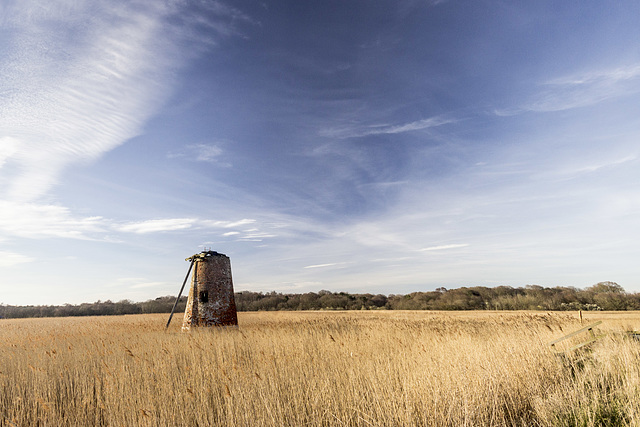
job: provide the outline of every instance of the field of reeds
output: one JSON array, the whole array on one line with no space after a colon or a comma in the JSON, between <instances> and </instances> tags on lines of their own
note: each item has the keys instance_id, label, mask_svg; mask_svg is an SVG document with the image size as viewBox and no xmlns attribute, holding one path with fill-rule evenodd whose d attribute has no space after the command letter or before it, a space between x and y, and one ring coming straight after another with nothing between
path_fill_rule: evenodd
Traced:
<instances>
[{"instance_id":1,"label":"field of reeds","mask_svg":"<svg viewBox=\"0 0 640 427\"><path fill-rule=\"evenodd\" d=\"M177 318L167 333L163 331L166 315L0 320L0 426L204 426L217 425L252 426L428 426L527 425L555 426L640 425L640 343L623 332L640 328L640 312L588 313L583 324L603 320L598 330L607 335L585 349L557 355L547 345L552 340L582 327L577 313L491 312L362 311L358 312L273 312L239 313L239 328L198 330L181 334Z\"/></svg>"}]
</instances>

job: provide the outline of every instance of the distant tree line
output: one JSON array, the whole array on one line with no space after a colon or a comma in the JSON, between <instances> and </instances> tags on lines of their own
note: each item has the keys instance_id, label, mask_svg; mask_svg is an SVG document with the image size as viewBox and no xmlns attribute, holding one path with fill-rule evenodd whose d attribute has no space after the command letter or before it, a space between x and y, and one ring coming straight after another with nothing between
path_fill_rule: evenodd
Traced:
<instances>
[{"instance_id":1,"label":"distant tree line","mask_svg":"<svg viewBox=\"0 0 640 427\"><path fill-rule=\"evenodd\" d=\"M16 306L0 304L0 318L56 317L81 316L117 315L132 314L155 313L169 313L175 302L176 298L172 296L165 296L143 302L133 302L129 300L123 300L116 302L108 301L99 301L92 303L85 303L77 305L65 304L60 306L50 305L28 306ZM186 305L187 298L182 296L176 308L176 312L184 312Z\"/></svg>"},{"instance_id":2,"label":"distant tree line","mask_svg":"<svg viewBox=\"0 0 640 427\"><path fill-rule=\"evenodd\" d=\"M424 292L415 292L403 295L361 294L340 293L325 291L296 294L249 292L241 292L234 294L238 311L283 310L360 310L377 309L400 310L640 310L640 293L627 293L621 286L614 282L601 282L584 290L573 287L544 287L536 285L515 288L510 286L486 287L464 287L453 289L439 288L434 291Z\"/></svg>"},{"instance_id":3,"label":"distant tree line","mask_svg":"<svg viewBox=\"0 0 640 427\"><path fill-rule=\"evenodd\" d=\"M640 310L640 293L628 293L616 282L601 282L585 289L570 287L544 287L536 285L521 287L500 286L496 287L464 287L453 289L440 288L427 292L414 292L406 295L356 294L341 292L320 291L297 294L271 292L267 293L245 291L234 294L238 311L313 310L373 310L377 309L396 310ZM176 297L165 296L143 302L124 300L118 302L100 301L75 305L67 304L60 306L14 306L0 304L0 318L53 317L76 316L113 315L153 313L170 313ZM178 303L177 312L184 312L187 298L183 296Z\"/></svg>"}]
</instances>

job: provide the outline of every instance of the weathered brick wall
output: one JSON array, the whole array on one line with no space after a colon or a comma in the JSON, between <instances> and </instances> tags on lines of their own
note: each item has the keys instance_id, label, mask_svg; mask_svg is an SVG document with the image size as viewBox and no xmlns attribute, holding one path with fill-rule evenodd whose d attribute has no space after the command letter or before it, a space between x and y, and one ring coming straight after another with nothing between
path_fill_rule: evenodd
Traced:
<instances>
[{"instance_id":1,"label":"weathered brick wall","mask_svg":"<svg viewBox=\"0 0 640 427\"><path fill-rule=\"evenodd\" d=\"M237 325L237 316L232 279L230 259L226 255L211 251L194 255L196 258L182 329L187 332L193 326L222 326Z\"/></svg>"}]
</instances>

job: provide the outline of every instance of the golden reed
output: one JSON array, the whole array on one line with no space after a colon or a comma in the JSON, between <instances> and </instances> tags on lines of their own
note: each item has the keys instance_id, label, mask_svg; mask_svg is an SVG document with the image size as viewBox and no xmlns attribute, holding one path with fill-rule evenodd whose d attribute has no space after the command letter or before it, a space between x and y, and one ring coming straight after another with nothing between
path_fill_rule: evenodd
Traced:
<instances>
[{"instance_id":1,"label":"golden reed","mask_svg":"<svg viewBox=\"0 0 640 427\"><path fill-rule=\"evenodd\" d=\"M640 328L640 313L585 313L585 322L604 320L600 330L609 334L584 351L560 356L550 350L548 342L582 326L577 313L497 312L362 311L358 312L273 312L239 313L239 329L199 329L181 334L178 321L165 333L166 315L0 320L0 426L343 426L474 426L637 425L640 415L640 343L626 337L624 329Z\"/></svg>"}]
</instances>

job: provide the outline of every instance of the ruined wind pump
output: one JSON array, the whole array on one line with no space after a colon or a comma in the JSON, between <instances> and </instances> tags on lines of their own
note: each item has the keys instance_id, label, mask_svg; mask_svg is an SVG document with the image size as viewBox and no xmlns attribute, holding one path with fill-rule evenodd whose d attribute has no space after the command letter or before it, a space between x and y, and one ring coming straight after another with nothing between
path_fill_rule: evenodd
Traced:
<instances>
[{"instance_id":1,"label":"ruined wind pump","mask_svg":"<svg viewBox=\"0 0 640 427\"><path fill-rule=\"evenodd\" d=\"M186 259L190 264L188 271L165 328L167 329L186 283L192 270L193 274L182 326L182 331L189 331L191 327L224 326L237 326L237 314L235 302L231 271L230 259L226 255L209 250L194 255Z\"/></svg>"}]
</instances>

